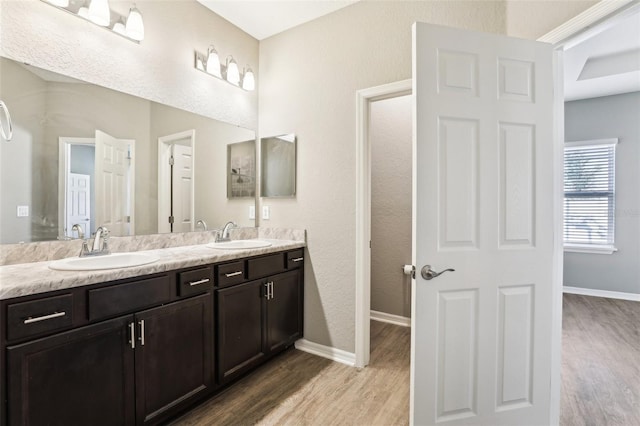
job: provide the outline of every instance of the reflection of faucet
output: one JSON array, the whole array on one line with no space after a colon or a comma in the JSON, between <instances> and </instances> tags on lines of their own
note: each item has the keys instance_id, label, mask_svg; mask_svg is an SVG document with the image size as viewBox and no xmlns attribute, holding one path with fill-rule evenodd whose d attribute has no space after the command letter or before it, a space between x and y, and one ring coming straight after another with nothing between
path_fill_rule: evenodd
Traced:
<instances>
[{"instance_id":1,"label":"reflection of faucet","mask_svg":"<svg viewBox=\"0 0 640 426\"><path fill-rule=\"evenodd\" d=\"M71 229L71 232L77 231L78 237L78 239L84 239L84 232L81 224L74 224Z\"/></svg>"},{"instance_id":2,"label":"reflection of faucet","mask_svg":"<svg viewBox=\"0 0 640 426\"><path fill-rule=\"evenodd\" d=\"M218 242L230 241L229 234L229 230L238 226L232 221L228 221L217 236L215 241Z\"/></svg>"},{"instance_id":3,"label":"reflection of faucet","mask_svg":"<svg viewBox=\"0 0 640 426\"><path fill-rule=\"evenodd\" d=\"M196 227L196 231L200 225L201 226L203 231L207 231L208 229L208 227L205 221L203 220L199 220L196 222L195 229Z\"/></svg>"},{"instance_id":4,"label":"reflection of faucet","mask_svg":"<svg viewBox=\"0 0 640 426\"><path fill-rule=\"evenodd\" d=\"M108 242L109 232L106 227L99 227L96 231L93 242L91 251L88 247L88 240L84 240L81 251L80 257L90 256L105 255L110 254L110 251L108 247ZM102 246L100 246L100 241L102 238Z\"/></svg>"}]
</instances>

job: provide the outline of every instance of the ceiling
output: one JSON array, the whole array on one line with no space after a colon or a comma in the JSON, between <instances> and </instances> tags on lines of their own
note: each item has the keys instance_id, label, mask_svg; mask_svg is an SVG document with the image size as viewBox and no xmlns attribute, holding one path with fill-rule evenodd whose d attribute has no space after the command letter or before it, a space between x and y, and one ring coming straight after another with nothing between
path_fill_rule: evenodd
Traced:
<instances>
[{"instance_id":1,"label":"ceiling","mask_svg":"<svg viewBox=\"0 0 640 426\"><path fill-rule=\"evenodd\" d=\"M640 91L640 7L636 7L634 11L627 16L611 20L594 30L592 36L565 51L564 58L564 72L565 100L569 101L631 92Z\"/></svg>"},{"instance_id":2,"label":"ceiling","mask_svg":"<svg viewBox=\"0 0 640 426\"><path fill-rule=\"evenodd\" d=\"M640 7L634 7L628 13L589 30L578 44L565 51L564 60L565 69L564 76L565 100L569 101L636 91L640 91ZM350 5L360 0L196 0L200 3L257 39L261 40Z\"/></svg>"},{"instance_id":3,"label":"ceiling","mask_svg":"<svg viewBox=\"0 0 640 426\"><path fill-rule=\"evenodd\" d=\"M262 40L271 36L353 4L360 0L290 0L286 1L260 0L196 0L199 2L258 40Z\"/></svg>"}]
</instances>

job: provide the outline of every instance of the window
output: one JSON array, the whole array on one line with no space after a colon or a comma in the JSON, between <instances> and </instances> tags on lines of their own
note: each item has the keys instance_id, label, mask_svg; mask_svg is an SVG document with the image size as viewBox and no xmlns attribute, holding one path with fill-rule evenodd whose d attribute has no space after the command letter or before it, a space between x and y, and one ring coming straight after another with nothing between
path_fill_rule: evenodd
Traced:
<instances>
[{"instance_id":1,"label":"window","mask_svg":"<svg viewBox=\"0 0 640 426\"><path fill-rule=\"evenodd\" d=\"M617 139L574 142L566 142L564 152L564 243L565 251L572 251L594 253L612 253L616 250L614 246L615 186L615 147L617 143Z\"/></svg>"}]
</instances>

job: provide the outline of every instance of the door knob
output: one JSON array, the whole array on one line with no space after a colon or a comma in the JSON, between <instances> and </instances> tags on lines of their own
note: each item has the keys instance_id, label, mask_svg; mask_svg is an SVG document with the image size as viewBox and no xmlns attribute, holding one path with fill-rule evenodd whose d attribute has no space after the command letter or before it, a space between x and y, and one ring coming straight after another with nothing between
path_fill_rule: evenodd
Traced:
<instances>
[{"instance_id":1,"label":"door knob","mask_svg":"<svg viewBox=\"0 0 640 426\"><path fill-rule=\"evenodd\" d=\"M454 273L455 269L449 268L444 270L440 272L437 272L431 269L431 265L425 265L421 270L421 276L426 280L430 280L437 277L445 272L450 271Z\"/></svg>"}]
</instances>

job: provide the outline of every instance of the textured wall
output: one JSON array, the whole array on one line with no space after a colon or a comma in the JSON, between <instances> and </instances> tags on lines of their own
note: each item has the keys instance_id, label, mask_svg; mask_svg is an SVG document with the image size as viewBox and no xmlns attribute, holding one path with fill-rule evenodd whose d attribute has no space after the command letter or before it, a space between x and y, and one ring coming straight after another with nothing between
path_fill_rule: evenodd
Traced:
<instances>
[{"instance_id":1,"label":"textured wall","mask_svg":"<svg viewBox=\"0 0 640 426\"><path fill-rule=\"evenodd\" d=\"M262 199L262 204L271 206L271 221L261 221L261 226L282 226L307 228L309 260L305 269L305 339L352 352L355 346L355 164L355 97L358 90L411 77L411 25L417 20L470 29L492 32L504 32L504 5L500 2L467 1L385 2L364 1L262 41L260 57L261 80L259 113L261 137L293 132L298 136L298 150L297 195L295 199Z\"/></svg>"},{"instance_id":2,"label":"textured wall","mask_svg":"<svg viewBox=\"0 0 640 426\"><path fill-rule=\"evenodd\" d=\"M371 104L369 130L371 151L371 309L377 311L404 317L411 317L411 278L402 272L402 265L411 263L412 195L412 96L403 96L395 98L377 101Z\"/></svg>"},{"instance_id":3,"label":"textured wall","mask_svg":"<svg viewBox=\"0 0 640 426\"><path fill-rule=\"evenodd\" d=\"M633 293L640 294L640 126L638 122L640 107L640 92L569 102L565 103L565 140L572 141L612 138L620 138L616 150L616 160L615 183L616 190L615 205L615 245L618 251L610 255L597 254L565 253L564 262L564 285L584 288Z\"/></svg>"},{"instance_id":4,"label":"textured wall","mask_svg":"<svg viewBox=\"0 0 640 426\"><path fill-rule=\"evenodd\" d=\"M222 57L232 54L240 66L249 64L259 78L258 41L193 0L154 1L146 0L135 2L145 18L145 40L139 45L85 21L55 9L44 2L35 0L0 1L0 47L1 55L79 79L252 129L257 129L257 91L246 92L194 69L194 50L205 51L209 44L214 43ZM124 14L133 2L110 1L112 9Z\"/></svg>"}]
</instances>

